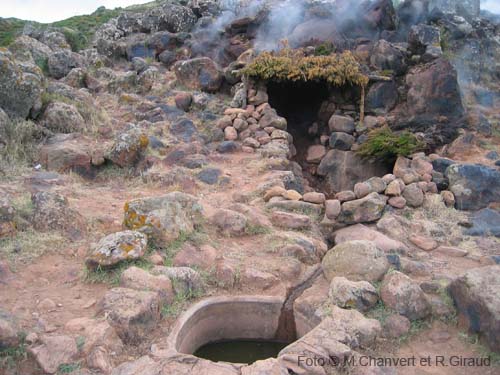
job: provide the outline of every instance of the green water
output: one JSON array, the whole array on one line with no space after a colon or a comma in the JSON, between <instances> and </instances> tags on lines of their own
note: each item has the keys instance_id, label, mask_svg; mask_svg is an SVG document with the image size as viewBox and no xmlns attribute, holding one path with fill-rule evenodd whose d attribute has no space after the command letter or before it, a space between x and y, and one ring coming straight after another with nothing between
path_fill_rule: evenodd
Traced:
<instances>
[{"instance_id":1,"label":"green water","mask_svg":"<svg viewBox=\"0 0 500 375\"><path fill-rule=\"evenodd\" d=\"M220 361L235 363L241 363L250 364L258 360L261 360L273 357L275 358L282 349L288 345L288 343L272 341L244 340L237 340L233 341L225 341L209 343L199 348L194 354L195 356L217 362Z\"/></svg>"}]
</instances>

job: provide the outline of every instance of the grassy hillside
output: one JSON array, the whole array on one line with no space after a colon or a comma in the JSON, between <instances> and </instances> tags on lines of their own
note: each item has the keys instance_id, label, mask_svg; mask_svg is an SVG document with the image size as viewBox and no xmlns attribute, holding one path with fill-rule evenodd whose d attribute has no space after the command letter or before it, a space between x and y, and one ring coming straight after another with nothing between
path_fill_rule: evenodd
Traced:
<instances>
[{"instance_id":1,"label":"grassy hillside","mask_svg":"<svg viewBox=\"0 0 500 375\"><path fill-rule=\"evenodd\" d=\"M106 9L105 7L101 7L91 14L76 16L49 24L45 24L13 18L0 18L0 47L8 46L22 31L26 23L30 22L43 28L48 26L61 27L74 51L78 50L86 47L88 43L91 39L94 32L99 26L105 23L112 18L116 17L122 12L140 12L160 4L165 1L158 0L147 3L138 5L134 5L124 8Z\"/></svg>"}]
</instances>

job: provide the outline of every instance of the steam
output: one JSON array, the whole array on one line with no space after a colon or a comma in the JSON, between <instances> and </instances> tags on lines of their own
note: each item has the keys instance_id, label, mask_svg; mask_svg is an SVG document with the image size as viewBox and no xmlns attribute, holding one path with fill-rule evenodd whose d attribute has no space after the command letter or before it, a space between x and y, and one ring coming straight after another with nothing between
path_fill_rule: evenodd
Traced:
<instances>
[{"instance_id":1,"label":"steam","mask_svg":"<svg viewBox=\"0 0 500 375\"><path fill-rule=\"evenodd\" d=\"M481 9L484 10L488 11L495 14L500 14L500 2L497 0L482 0L481 3Z\"/></svg>"}]
</instances>

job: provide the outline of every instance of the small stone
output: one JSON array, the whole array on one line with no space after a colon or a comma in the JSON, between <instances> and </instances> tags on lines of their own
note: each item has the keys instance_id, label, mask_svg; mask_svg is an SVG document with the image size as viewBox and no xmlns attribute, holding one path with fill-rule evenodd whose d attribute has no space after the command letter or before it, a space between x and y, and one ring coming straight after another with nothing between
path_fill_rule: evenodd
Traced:
<instances>
[{"instance_id":1,"label":"small stone","mask_svg":"<svg viewBox=\"0 0 500 375\"><path fill-rule=\"evenodd\" d=\"M298 201L302 199L302 195L296 191L294 190L288 190L282 195L285 199L289 200Z\"/></svg>"},{"instance_id":2,"label":"small stone","mask_svg":"<svg viewBox=\"0 0 500 375\"><path fill-rule=\"evenodd\" d=\"M238 133L236 129L234 127L230 126L231 127L226 127L224 130L224 134L225 140L230 141L234 141L238 139Z\"/></svg>"},{"instance_id":3,"label":"small stone","mask_svg":"<svg viewBox=\"0 0 500 375\"><path fill-rule=\"evenodd\" d=\"M306 156L306 160L308 163L312 163L316 164L320 163L322 159L326 154L326 149L327 148L322 145L313 145L308 148Z\"/></svg>"},{"instance_id":4,"label":"small stone","mask_svg":"<svg viewBox=\"0 0 500 375\"><path fill-rule=\"evenodd\" d=\"M368 195L371 191L370 187L366 182L362 182L360 183L356 183L354 186L354 192L355 194L358 199L362 198Z\"/></svg>"},{"instance_id":5,"label":"small stone","mask_svg":"<svg viewBox=\"0 0 500 375\"><path fill-rule=\"evenodd\" d=\"M292 229L307 229L310 227L311 223L309 216L291 213L279 211L274 211L272 214L272 221L276 226Z\"/></svg>"},{"instance_id":6,"label":"small stone","mask_svg":"<svg viewBox=\"0 0 500 375\"><path fill-rule=\"evenodd\" d=\"M346 191L342 191L337 193L334 197L342 203L347 201L351 201L356 199L356 195L353 191L347 190Z\"/></svg>"},{"instance_id":7,"label":"small stone","mask_svg":"<svg viewBox=\"0 0 500 375\"><path fill-rule=\"evenodd\" d=\"M342 308L355 308L360 311L366 311L373 307L378 302L378 294L373 285L366 281L360 281L358 282L350 281L344 277L334 277L330 283L329 294L330 301L334 304Z\"/></svg>"},{"instance_id":8,"label":"small stone","mask_svg":"<svg viewBox=\"0 0 500 375\"><path fill-rule=\"evenodd\" d=\"M331 220L335 220L339 215L341 211L341 204L340 200L336 199L334 200L326 200L325 203L325 214L327 218Z\"/></svg>"},{"instance_id":9,"label":"small stone","mask_svg":"<svg viewBox=\"0 0 500 375\"><path fill-rule=\"evenodd\" d=\"M268 202L271 198L276 197L281 197L286 193L286 189L282 188L284 187L276 186L274 186L266 192L264 196L264 201Z\"/></svg>"},{"instance_id":10,"label":"small stone","mask_svg":"<svg viewBox=\"0 0 500 375\"><path fill-rule=\"evenodd\" d=\"M404 316L397 314L392 314L386 318L385 322L383 327L384 329L383 333L385 337L392 338L399 338L405 335L409 332L411 325L410 320Z\"/></svg>"},{"instance_id":11,"label":"small stone","mask_svg":"<svg viewBox=\"0 0 500 375\"><path fill-rule=\"evenodd\" d=\"M336 149L344 151L346 151L350 150L355 141L355 139L352 135L342 132L333 132L330 137L329 144L331 149Z\"/></svg>"},{"instance_id":12,"label":"small stone","mask_svg":"<svg viewBox=\"0 0 500 375\"><path fill-rule=\"evenodd\" d=\"M399 209L401 209L405 207L406 205L406 199L402 197L392 197L388 200L388 204L393 207Z\"/></svg>"},{"instance_id":13,"label":"small stone","mask_svg":"<svg viewBox=\"0 0 500 375\"><path fill-rule=\"evenodd\" d=\"M389 183L385 191L385 195L390 196L399 196L401 195L401 191L400 184L397 180L393 180L393 181Z\"/></svg>"},{"instance_id":14,"label":"small stone","mask_svg":"<svg viewBox=\"0 0 500 375\"><path fill-rule=\"evenodd\" d=\"M440 194L444 202L447 207L454 207L455 205L455 198L454 194L450 191L446 190L442 190Z\"/></svg>"},{"instance_id":15,"label":"small stone","mask_svg":"<svg viewBox=\"0 0 500 375\"><path fill-rule=\"evenodd\" d=\"M330 119L329 120L328 125L331 132L343 132L351 134L354 132L355 128L355 124L353 118L349 116L346 116L332 115Z\"/></svg>"},{"instance_id":16,"label":"small stone","mask_svg":"<svg viewBox=\"0 0 500 375\"><path fill-rule=\"evenodd\" d=\"M406 200L406 203L411 207L419 207L423 204L424 198L424 194L421 188L415 183L411 183L410 185L406 186L405 190L403 192L403 196Z\"/></svg>"},{"instance_id":17,"label":"small stone","mask_svg":"<svg viewBox=\"0 0 500 375\"><path fill-rule=\"evenodd\" d=\"M313 192L307 192L309 193L305 193L302 198L304 200L302 201L318 204L323 204L325 201L325 196L323 193Z\"/></svg>"},{"instance_id":18,"label":"small stone","mask_svg":"<svg viewBox=\"0 0 500 375\"><path fill-rule=\"evenodd\" d=\"M435 249L435 253L438 253L452 257L463 257L467 255L468 255L468 251L456 247L446 246L440 246Z\"/></svg>"},{"instance_id":19,"label":"small stone","mask_svg":"<svg viewBox=\"0 0 500 375\"><path fill-rule=\"evenodd\" d=\"M423 250L427 251L431 251L437 248L438 246L437 242L434 240L430 238L424 236L418 235L413 235L409 237L410 242L411 242L416 246Z\"/></svg>"}]
</instances>

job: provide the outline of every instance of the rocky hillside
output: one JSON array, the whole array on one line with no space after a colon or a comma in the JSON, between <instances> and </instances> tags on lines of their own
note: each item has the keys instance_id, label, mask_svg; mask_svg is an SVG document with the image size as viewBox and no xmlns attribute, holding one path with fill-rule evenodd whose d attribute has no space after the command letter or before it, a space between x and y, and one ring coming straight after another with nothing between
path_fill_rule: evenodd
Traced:
<instances>
[{"instance_id":1,"label":"rocky hillside","mask_svg":"<svg viewBox=\"0 0 500 375\"><path fill-rule=\"evenodd\" d=\"M497 374L500 369L500 27L496 18L480 12L480 0L254 1L193 0L189 1L158 1L121 10L101 10L51 25L28 25L15 19L1 21L0 76L0 374L126 374L319 374L362 373ZM249 363L216 362L193 355L199 347L236 329L249 338L284 341L286 345L276 356ZM366 358L416 358L413 367L395 362L360 364ZM242 302L261 301L260 307L233 314L227 312ZM217 301L228 308L208 313L194 311ZM261 319L273 321L258 329Z\"/></svg>"}]
</instances>

